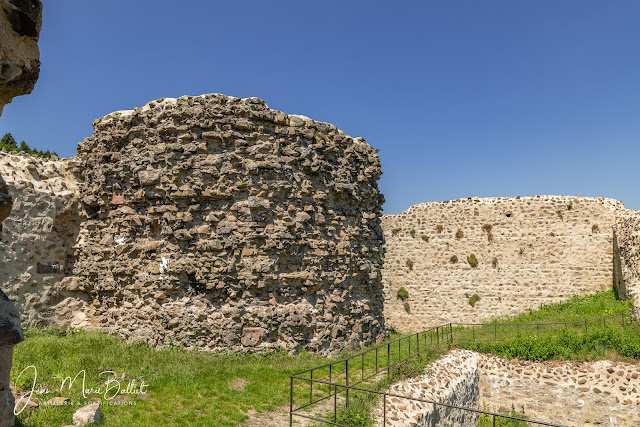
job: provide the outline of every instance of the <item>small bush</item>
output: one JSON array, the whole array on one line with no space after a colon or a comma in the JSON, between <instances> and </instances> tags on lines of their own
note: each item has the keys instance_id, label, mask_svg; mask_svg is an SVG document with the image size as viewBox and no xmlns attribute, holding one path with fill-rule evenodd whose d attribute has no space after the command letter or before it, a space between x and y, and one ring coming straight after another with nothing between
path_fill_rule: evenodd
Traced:
<instances>
[{"instance_id":1,"label":"small bush","mask_svg":"<svg viewBox=\"0 0 640 427\"><path fill-rule=\"evenodd\" d=\"M487 235L487 238L489 242L493 242L494 240L493 234L490 231Z\"/></svg>"},{"instance_id":2,"label":"small bush","mask_svg":"<svg viewBox=\"0 0 640 427\"><path fill-rule=\"evenodd\" d=\"M596 224L595 223L592 227L592 233L594 233L594 234L599 232L600 230L599 231L599 226Z\"/></svg>"},{"instance_id":3,"label":"small bush","mask_svg":"<svg viewBox=\"0 0 640 427\"><path fill-rule=\"evenodd\" d=\"M401 230L400 228L395 228L393 229L392 230L392 235L394 236L398 234Z\"/></svg>"},{"instance_id":4,"label":"small bush","mask_svg":"<svg viewBox=\"0 0 640 427\"><path fill-rule=\"evenodd\" d=\"M572 201L570 201L567 206L567 210L571 210L573 208L573 204Z\"/></svg>"},{"instance_id":5,"label":"small bush","mask_svg":"<svg viewBox=\"0 0 640 427\"><path fill-rule=\"evenodd\" d=\"M437 233L442 233L444 231L444 227L441 225L437 225L436 228Z\"/></svg>"},{"instance_id":6,"label":"small bush","mask_svg":"<svg viewBox=\"0 0 640 427\"><path fill-rule=\"evenodd\" d=\"M471 254L467 257L467 261L472 268L477 268L478 264L478 260L474 254Z\"/></svg>"},{"instance_id":7,"label":"small bush","mask_svg":"<svg viewBox=\"0 0 640 427\"><path fill-rule=\"evenodd\" d=\"M410 233L411 236L415 238L415 236L416 232L414 228L411 228Z\"/></svg>"},{"instance_id":8,"label":"small bush","mask_svg":"<svg viewBox=\"0 0 640 427\"><path fill-rule=\"evenodd\" d=\"M404 304L404 308L407 313L410 313L410 307L409 303L405 301Z\"/></svg>"},{"instance_id":9,"label":"small bush","mask_svg":"<svg viewBox=\"0 0 640 427\"><path fill-rule=\"evenodd\" d=\"M563 220L563 216L562 212L558 210L556 213L557 213L558 217L562 220Z\"/></svg>"},{"instance_id":10,"label":"small bush","mask_svg":"<svg viewBox=\"0 0 640 427\"><path fill-rule=\"evenodd\" d=\"M519 253L520 256L522 256L526 253L525 252L524 248L520 248L518 253Z\"/></svg>"},{"instance_id":11,"label":"small bush","mask_svg":"<svg viewBox=\"0 0 640 427\"><path fill-rule=\"evenodd\" d=\"M473 294L469 299L469 305L472 305L470 306L475 307L475 305L480 299L479 295L477 294Z\"/></svg>"},{"instance_id":12,"label":"small bush","mask_svg":"<svg viewBox=\"0 0 640 427\"><path fill-rule=\"evenodd\" d=\"M464 235L463 231L460 229L458 229L455 235L456 239L461 239Z\"/></svg>"},{"instance_id":13,"label":"small bush","mask_svg":"<svg viewBox=\"0 0 640 427\"><path fill-rule=\"evenodd\" d=\"M456 264L458 261L458 259L456 255L454 255L450 258L449 262L452 264Z\"/></svg>"},{"instance_id":14,"label":"small bush","mask_svg":"<svg viewBox=\"0 0 640 427\"><path fill-rule=\"evenodd\" d=\"M408 270L412 270L414 265L413 261L410 259L409 258L406 262L406 266L410 269Z\"/></svg>"},{"instance_id":15,"label":"small bush","mask_svg":"<svg viewBox=\"0 0 640 427\"><path fill-rule=\"evenodd\" d=\"M405 301L408 297L409 295L407 290L403 287L401 287L397 292L397 298L403 300L401 301Z\"/></svg>"},{"instance_id":16,"label":"small bush","mask_svg":"<svg viewBox=\"0 0 640 427\"><path fill-rule=\"evenodd\" d=\"M492 266L493 268L497 268L498 264L498 260L497 257L494 257L492 261Z\"/></svg>"},{"instance_id":17,"label":"small bush","mask_svg":"<svg viewBox=\"0 0 640 427\"><path fill-rule=\"evenodd\" d=\"M428 243L429 241L429 236L423 234L422 236L421 234L421 239L424 241Z\"/></svg>"},{"instance_id":18,"label":"small bush","mask_svg":"<svg viewBox=\"0 0 640 427\"><path fill-rule=\"evenodd\" d=\"M487 233L490 233L492 230L492 225L488 224L486 224L482 226L482 230Z\"/></svg>"}]
</instances>

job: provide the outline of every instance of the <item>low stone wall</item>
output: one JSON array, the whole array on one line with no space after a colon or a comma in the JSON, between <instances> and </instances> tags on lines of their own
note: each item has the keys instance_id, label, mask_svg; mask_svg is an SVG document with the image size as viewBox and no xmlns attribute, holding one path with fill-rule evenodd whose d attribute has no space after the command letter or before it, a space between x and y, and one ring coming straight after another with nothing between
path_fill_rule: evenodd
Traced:
<instances>
[{"instance_id":1,"label":"low stone wall","mask_svg":"<svg viewBox=\"0 0 640 427\"><path fill-rule=\"evenodd\" d=\"M509 412L513 406L517 412L523 409L526 416L536 420L574 426L593 425L625 427L637 426L640 419L640 364L633 364L609 361L581 362L562 361L536 362L514 360L510 361L489 355L482 355L480 365L480 402L489 409Z\"/></svg>"},{"instance_id":2,"label":"low stone wall","mask_svg":"<svg viewBox=\"0 0 640 427\"><path fill-rule=\"evenodd\" d=\"M401 395L427 399L495 412L510 413L513 408L530 419L564 425L598 425L615 427L636 426L640 415L640 364L608 361L584 362L560 361L541 362L506 360L493 355L482 354L464 350L454 350L435 362L426 374L392 385L387 391ZM391 425L406 426L430 426L432 406L398 398L387 398L387 419L393 421ZM477 415L474 420L463 419L463 413L471 414L467 411L454 410L455 417L443 419L439 425L477 425ZM375 411L379 421L382 412L380 403Z\"/></svg>"},{"instance_id":3,"label":"low stone wall","mask_svg":"<svg viewBox=\"0 0 640 427\"><path fill-rule=\"evenodd\" d=\"M434 362L427 370L425 374L407 381L396 383L389 388L388 392L404 396L409 396L457 406L461 406L474 408L478 406L479 400L479 365L480 355L471 351L461 350L455 350ZM444 407L438 407L434 414L433 405L395 397L388 397L386 406L387 410L387 426L411 426L430 427L435 416L436 425L471 427L477 427L478 415L474 412ZM383 414L382 401L375 408L376 425L383 426Z\"/></svg>"},{"instance_id":4,"label":"low stone wall","mask_svg":"<svg viewBox=\"0 0 640 427\"><path fill-rule=\"evenodd\" d=\"M637 313L640 313L640 211L623 210L618 213L614 230L614 284L619 294L623 298L632 297Z\"/></svg>"},{"instance_id":5,"label":"low stone wall","mask_svg":"<svg viewBox=\"0 0 640 427\"><path fill-rule=\"evenodd\" d=\"M544 304L559 303L577 295L582 295L610 288L612 281L612 254L613 228L616 212L623 207L622 203L611 199L563 196L529 196L506 198L473 198L416 205L397 215L384 215L382 219L386 250L383 278L385 290L385 316L387 323L400 331L414 331L449 322L475 322L497 316L515 315ZM408 291L408 313L397 295L402 286ZM481 298L472 305L470 301L474 294Z\"/></svg>"}]
</instances>

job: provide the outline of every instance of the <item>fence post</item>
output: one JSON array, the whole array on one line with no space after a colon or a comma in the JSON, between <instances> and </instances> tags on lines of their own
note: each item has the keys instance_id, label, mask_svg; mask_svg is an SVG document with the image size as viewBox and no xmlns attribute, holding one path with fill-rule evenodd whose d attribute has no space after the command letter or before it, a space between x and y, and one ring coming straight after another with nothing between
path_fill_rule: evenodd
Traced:
<instances>
[{"instance_id":1,"label":"fence post","mask_svg":"<svg viewBox=\"0 0 640 427\"><path fill-rule=\"evenodd\" d=\"M450 341L452 345L453 343L453 336L452 323L450 323L450 329L449 327L450 331Z\"/></svg>"},{"instance_id":2,"label":"fence post","mask_svg":"<svg viewBox=\"0 0 640 427\"><path fill-rule=\"evenodd\" d=\"M312 396L313 392L313 370L311 370L310 373L310 404L311 404L313 400Z\"/></svg>"},{"instance_id":3,"label":"fence post","mask_svg":"<svg viewBox=\"0 0 640 427\"><path fill-rule=\"evenodd\" d=\"M348 409L349 405L349 391L350 391L348 387L349 385L349 359L346 359L346 387L347 385L346 394L346 406Z\"/></svg>"},{"instance_id":4,"label":"fence post","mask_svg":"<svg viewBox=\"0 0 640 427\"><path fill-rule=\"evenodd\" d=\"M334 423L338 422L337 421L337 385L335 385L334 388Z\"/></svg>"},{"instance_id":5,"label":"fence post","mask_svg":"<svg viewBox=\"0 0 640 427\"><path fill-rule=\"evenodd\" d=\"M439 327L437 327L436 330L437 344L438 349L439 347Z\"/></svg>"},{"instance_id":6,"label":"fence post","mask_svg":"<svg viewBox=\"0 0 640 427\"><path fill-rule=\"evenodd\" d=\"M584 321L585 327L585 333L589 332L588 331L587 320Z\"/></svg>"},{"instance_id":7,"label":"fence post","mask_svg":"<svg viewBox=\"0 0 640 427\"><path fill-rule=\"evenodd\" d=\"M494 341L497 341L497 325L498 324L494 323Z\"/></svg>"},{"instance_id":8,"label":"fence post","mask_svg":"<svg viewBox=\"0 0 640 427\"><path fill-rule=\"evenodd\" d=\"M387 381L389 385L390 383L390 343L388 343L387 354Z\"/></svg>"},{"instance_id":9,"label":"fence post","mask_svg":"<svg viewBox=\"0 0 640 427\"><path fill-rule=\"evenodd\" d=\"M290 376L290 407L289 422L289 426L291 427L293 423L293 383L294 379L293 376Z\"/></svg>"},{"instance_id":10,"label":"fence post","mask_svg":"<svg viewBox=\"0 0 640 427\"><path fill-rule=\"evenodd\" d=\"M496 427L496 418L494 414L493 417L493 427Z\"/></svg>"},{"instance_id":11,"label":"fence post","mask_svg":"<svg viewBox=\"0 0 640 427\"><path fill-rule=\"evenodd\" d=\"M416 341L417 349L416 351L418 355L418 359L420 358L419 353L420 355L420 350L419 337L419 333L420 332L416 333Z\"/></svg>"},{"instance_id":12,"label":"fence post","mask_svg":"<svg viewBox=\"0 0 640 427\"><path fill-rule=\"evenodd\" d=\"M384 392L383 397L383 427L386 426L386 402L387 396L386 392ZM335 423L335 420L334 421Z\"/></svg>"},{"instance_id":13,"label":"fence post","mask_svg":"<svg viewBox=\"0 0 640 427\"><path fill-rule=\"evenodd\" d=\"M433 404L432 421L432 427L435 427L436 425L436 421L437 407L435 401Z\"/></svg>"},{"instance_id":14,"label":"fence post","mask_svg":"<svg viewBox=\"0 0 640 427\"><path fill-rule=\"evenodd\" d=\"M474 342L476 341L475 336L475 324L473 324L472 327L473 336L473 340Z\"/></svg>"}]
</instances>

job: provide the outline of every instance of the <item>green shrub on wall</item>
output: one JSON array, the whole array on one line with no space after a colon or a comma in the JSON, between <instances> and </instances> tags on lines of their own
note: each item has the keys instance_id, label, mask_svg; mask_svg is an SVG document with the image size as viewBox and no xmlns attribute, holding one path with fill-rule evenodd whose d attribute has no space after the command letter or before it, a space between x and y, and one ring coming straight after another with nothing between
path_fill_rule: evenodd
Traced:
<instances>
[{"instance_id":1,"label":"green shrub on wall","mask_svg":"<svg viewBox=\"0 0 640 427\"><path fill-rule=\"evenodd\" d=\"M407 290L403 287L401 287L397 292L397 298L403 300L401 301L405 301L408 297L409 295Z\"/></svg>"},{"instance_id":2,"label":"green shrub on wall","mask_svg":"<svg viewBox=\"0 0 640 427\"><path fill-rule=\"evenodd\" d=\"M410 313L410 307L408 302L404 302L404 307L407 313Z\"/></svg>"},{"instance_id":3,"label":"green shrub on wall","mask_svg":"<svg viewBox=\"0 0 640 427\"><path fill-rule=\"evenodd\" d=\"M469 305L472 305L470 306L475 307L475 305L480 299L479 295L477 294L473 294L469 299Z\"/></svg>"},{"instance_id":4,"label":"green shrub on wall","mask_svg":"<svg viewBox=\"0 0 640 427\"><path fill-rule=\"evenodd\" d=\"M406 266L410 269L408 270L412 270L414 265L413 261L410 259L409 258L406 262Z\"/></svg>"},{"instance_id":5,"label":"green shrub on wall","mask_svg":"<svg viewBox=\"0 0 640 427\"><path fill-rule=\"evenodd\" d=\"M478 260L474 254L471 254L467 257L467 261L472 268L477 268L478 264Z\"/></svg>"},{"instance_id":6,"label":"green shrub on wall","mask_svg":"<svg viewBox=\"0 0 640 427\"><path fill-rule=\"evenodd\" d=\"M429 241L429 236L423 234L422 236L421 234L421 239L424 241L428 243Z\"/></svg>"},{"instance_id":7,"label":"green shrub on wall","mask_svg":"<svg viewBox=\"0 0 640 427\"><path fill-rule=\"evenodd\" d=\"M450 258L449 262L452 264L456 264L458 261L458 259L456 255L454 255Z\"/></svg>"}]
</instances>

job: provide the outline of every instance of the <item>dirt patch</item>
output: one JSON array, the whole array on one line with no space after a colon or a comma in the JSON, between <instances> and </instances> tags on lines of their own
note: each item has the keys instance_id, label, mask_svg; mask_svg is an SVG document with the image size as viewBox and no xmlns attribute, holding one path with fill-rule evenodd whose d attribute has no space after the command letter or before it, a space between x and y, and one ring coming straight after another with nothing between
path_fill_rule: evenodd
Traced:
<instances>
[{"instance_id":1,"label":"dirt patch","mask_svg":"<svg viewBox=\"0 0 640 427\"><path fill-rule=\"evenodd\" d=\"M242 391L248 383L249 382L245 379L240 377L236 377L231 383L229 387L235 390Z\"/></svg>"}]
</instances>

